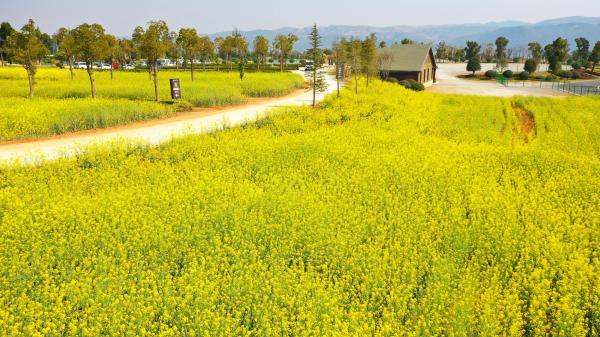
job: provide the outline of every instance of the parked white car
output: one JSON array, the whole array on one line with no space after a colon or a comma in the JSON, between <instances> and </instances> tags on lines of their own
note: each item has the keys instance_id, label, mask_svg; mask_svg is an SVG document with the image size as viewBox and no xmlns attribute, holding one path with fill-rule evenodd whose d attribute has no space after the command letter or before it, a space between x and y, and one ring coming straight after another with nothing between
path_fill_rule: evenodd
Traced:
<instances>
[{"instance_id":1,"label":"parked white car","mask_svg":"<svg viewBox=\"0 0 600 337\"><path fill-rule=\"evenodd\" d=\"M131 64L128 65L126 64L122 65L121 64L121 69L124 70L133 70L136 68Z\"/></svg>"},{"instance_id":2,"label":"parked white car","mask_svg":"<svg viewBox=\"0 0 600 337\"><path fill-rule=\"evenodd\" d=\"M74 62L73 67L75 69L86 69L87 67L85 62Z\"/></svg>"},{"instance_id":3,"label":"parked white car","mask_svg":"<svg viewBox=\"0 0 600 337\"><path fill-rule=\"evenodd\" d=\"M110 70L111 68L109 64L103 63L94 63L93 65L93 69L98 70Z\"/></svg>"}]
</instances>

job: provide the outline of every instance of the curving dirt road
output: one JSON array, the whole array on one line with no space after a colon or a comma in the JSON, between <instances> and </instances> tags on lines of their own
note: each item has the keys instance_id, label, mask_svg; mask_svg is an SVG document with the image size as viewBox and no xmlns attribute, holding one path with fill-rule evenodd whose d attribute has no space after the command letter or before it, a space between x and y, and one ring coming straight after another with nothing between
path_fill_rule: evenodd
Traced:
<instances>
[{"instance_id":1,"label":"curving dirt road","mask_svg":"<svg viewBox=\"0 0 600 337\"><path fill-rule=\"evenodd\" d=\"M124 140L128 140L144 142L150 144L160 144L180 135L210 132L221 128L225 125L239 125L245 121L259 118L272 108L281 106L308 105L312 103L312 91L306 90L300 90L281 98L259 99L250 99L247 105L204 109L199 109L170 118L137 123L111 128L85 131L44 139L8 143L0 145L0 162L11 162L17 160L24 163L34 163L41 159L54 159L64 156L74 155L89 145ZM326 91L317 95L317 101L321 100L336 89L335 77L327 76L328 87Z\"/></svg>"}]
</instances>

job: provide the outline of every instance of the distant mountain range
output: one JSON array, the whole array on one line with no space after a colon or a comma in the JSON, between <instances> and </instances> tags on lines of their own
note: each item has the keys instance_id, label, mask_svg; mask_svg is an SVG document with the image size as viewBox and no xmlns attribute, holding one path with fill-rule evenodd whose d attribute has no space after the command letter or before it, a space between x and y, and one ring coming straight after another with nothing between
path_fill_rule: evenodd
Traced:
<instances>
[{"instance_id":1,"label":"distant mountain range","mask_svg":"<svg viewBox=\"0 0 600 337\"><path fill-rule=\"evenodd\" d=\"M436 43L443 41L453 45L463 46L467 40L474 40L484 45L495 40L499 36L504 36L508 38L512 47L524 47L531 41L537 41L543 44L547 44L560 36L568 39L573 46L573 40L578 37L587 37L593 44L600 39L600 17L567 17L556 19L548 20L537 23L528 23L516 21L494 22L479 24L463 24L415 27L411 26L400 26L380 27L343 25L320 27L320 31L323 36L324 47L329 47L336 40L344 36L349 37L354 36L362 38L373 32L377 34L378 39L385 41L389 44L407 38L420 42ZM251 41L258 35L264 35L271 40L278 34L294 33L301 38L296 47L297 50L303 51L308 48L308 37L311 27L298 28L284 27L276 30L257 30L241 32ZM232 32L211 33L211 37L226 36Z\"/></svg>"}]
</instances>

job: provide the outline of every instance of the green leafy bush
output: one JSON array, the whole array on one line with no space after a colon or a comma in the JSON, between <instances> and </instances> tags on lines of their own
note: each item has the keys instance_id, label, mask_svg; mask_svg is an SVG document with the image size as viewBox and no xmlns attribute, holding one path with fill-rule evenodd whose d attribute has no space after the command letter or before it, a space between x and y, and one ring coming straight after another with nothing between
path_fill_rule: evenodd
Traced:
<instances>
[{"instance_id":1,"label":"green leafy bush","mask_svg":"<svg viewBox=\"0 0 600 337\"><path fill-rule=\"evenodd\" d=\"M512 70L507 70L503 72L503 76L510 79L511 78L515 75L514 74Z\"/></svg>"},{"instance_id":2,"label":"green leafy bush","mask_svg":"<svg viewBox=\"0 0 600 337\"><path fill-rule=\"evenodd\" d=\"M526 71L523 71L519 73L518 78L521 80L528 80L530 76L530 73Z\"/></svg>"},{"instance_id":3,"label":"green leafy bush","mask_svg":"<svg viewBox=\"0 0 600 337\"><path fill-rule=\"evenodd\" d=\"M496 78L498 74L495 70L489 70L485 72L485 76L489 78Z\"/></svg>"}]
</instances>

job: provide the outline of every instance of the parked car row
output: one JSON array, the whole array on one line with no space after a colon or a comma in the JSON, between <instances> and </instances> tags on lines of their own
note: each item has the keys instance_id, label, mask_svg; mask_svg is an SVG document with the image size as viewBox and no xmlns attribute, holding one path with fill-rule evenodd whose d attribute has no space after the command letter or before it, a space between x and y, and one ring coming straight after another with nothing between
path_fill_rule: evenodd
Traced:
<instances>
[{"instance_id":1,"label":"parked car row","mask_svg":"<svg viewBox=\"0 0 600 337\"><path fill-rule=\"evenodd\" d=\"M97 70L110 70L111 68L110 64L104 63L94 62L92 65L92 69ZM113 64L113 69L132 70L136 68L132 65L127 65ZM84 62L74 62L73 67L75 69L87 69L87 64Z\"/></svg>"}]
</instances>

